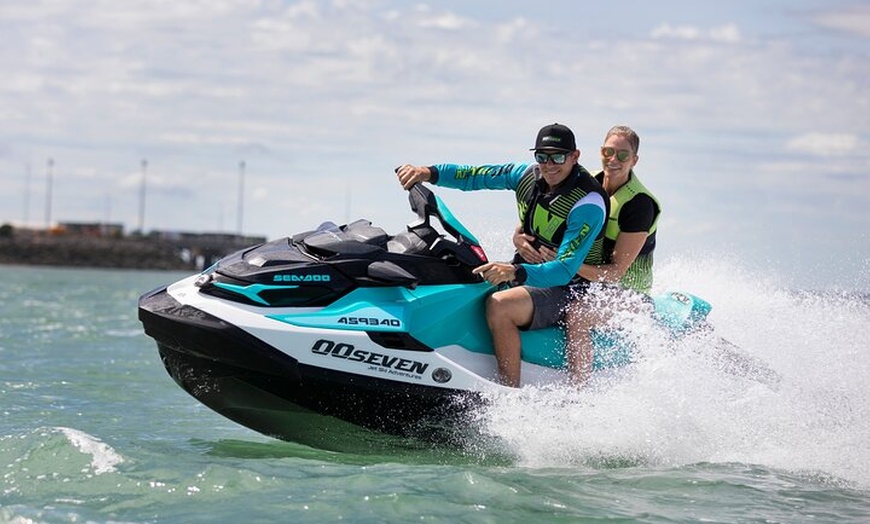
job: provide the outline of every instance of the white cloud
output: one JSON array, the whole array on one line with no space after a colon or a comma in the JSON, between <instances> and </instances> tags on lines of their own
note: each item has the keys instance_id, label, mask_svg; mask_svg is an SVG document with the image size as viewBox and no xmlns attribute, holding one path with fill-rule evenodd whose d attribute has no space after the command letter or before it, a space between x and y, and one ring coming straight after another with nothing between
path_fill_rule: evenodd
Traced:
<instances>
[{"instance_id":1,"label":"white cloud","mask_svg":"<svg viewBox=\"0 0 870 524\"><path fill-rule=\"evenodd\" d=\"M726 43L739 43L742 39L741 33L735 24L728 24L720 27L712 28L709 33L711 40Z\"/></svg>"},{"instance_id":2,"label":"white cloud","mask_svg":"<svg viewBox=\"0 0 870 524\"><path fill-rule=\"evenodd\" d=\"M651 37L655 39L666 39L670 38L674 39L691 40L699 39L701 32L697 27L683 26L672 26L669 24L665 23L654 29L651 33Z\"/></svg>"},{"instance_id":3,"label":"white cloud","mask_svg":"<svg viewBox=\"0 0 870 524\"><path fill-rule=\"evenodd\" d=\"M538 37L540 28L530 22L527 18L521 17L517 17L498 26L495 33L498 37L500 43L507 44L518 39L526 39Z\"/></svg>"},{"instance_id":4,"label":"white cloud","mask_svg":"<svg viewBox=\"0 0 870 524\"><path fill-rule=\"evenodd\" d=\"M158 136L158 140L165 142L174 144L197 145L246 145L251 143L250 139L245 136L223 136L212 133L204 132L200 134L192 133L165 133Z\"/></svg>"},{"instance_id":5,"label":"white cloud","mask_svg":"<svg viewBox=\"0 0 870 524\"><path fill-rule=\"evenodd\" d=\"M852 33L858 36L866 38L870 37L870 5L862 4L847 7L840 10L832 9L827 7L821 12L812 17L813 21L819 25L831 29Z\"/></svg>"},{"instance_id":6,"label":"white cloud","mask_svg":"<svg viewBox=\"0 0 870 524\"><path fill-rule=\"evenodd\" d=\"M477 25L472 21L466 18L458 16L452 13L445 13L435 16L422 18L418 23L421 28L435 28L445 30L454 31L473 28Z\"/></svg>"},{"instance_id":7,"label":"white cloud","mask_svg":"<svg viewBox=\"0 0 870 524\"><path fill-rule=\"evenodd\" d=\"M860 143L859 137L854 134L846 133L838 133L828 134L815 132L798 136L793 138L787 142L786 147L788 150L825 157L841 157L844 155L856 152L858 150Z\"/></svg>"},{"instance_id":8,"label":"white cloud","mask_svg":"<svg viewBox=\"0 0 870 524\"><path fill-rule=\"evenodd\" d=\"M733 23L717 27L714 27L706 31L694 26L680 25L682 26L673 26L667 23L660 25L651 31L650 36L654 39L667 39L692 41L701 40L707 40L716 42L734 44L740 42L742 39L739 28Z\"/></svg>"}]
</instances>

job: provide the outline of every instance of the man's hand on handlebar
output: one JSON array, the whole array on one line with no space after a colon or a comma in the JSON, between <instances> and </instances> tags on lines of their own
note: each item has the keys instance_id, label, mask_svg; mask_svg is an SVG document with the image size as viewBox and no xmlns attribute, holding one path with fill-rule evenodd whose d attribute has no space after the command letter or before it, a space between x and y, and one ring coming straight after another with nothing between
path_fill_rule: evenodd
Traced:
<instances>
[{"instance_id":1,"label":"man's hand on handlebar","mask_svg":"<svg viewBox=\"0 0 870 524\"><path fill-rule=\"evenodd\" d=\"M492 284L497 285L510 282L516 278L516 267L511 263L489 262L474 269L472 273L479 275Z\"/></svg>"},{"instance_id":2,"label":"man's hand on handlebar","mask_svg":"<svg viewBox=\"0 0 870 524\"><path fill-rule=\"evenodd\" d=\"M416 166L405 164L396 169L397 176L400 183L405 190L410 190L411 187L417 183L429 181L431 176L431 172L429 168L425 166Z\"/></svg>"}]
</instances>

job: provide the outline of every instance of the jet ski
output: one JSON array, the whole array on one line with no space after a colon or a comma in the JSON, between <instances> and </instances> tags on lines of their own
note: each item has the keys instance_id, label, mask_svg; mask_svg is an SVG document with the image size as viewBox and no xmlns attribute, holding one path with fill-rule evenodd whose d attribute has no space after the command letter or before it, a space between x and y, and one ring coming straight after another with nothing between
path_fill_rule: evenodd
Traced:
<instances>
[{"instance_id":1,"label":"jet ski","mask_svg":"<svg viewBox=\"0 0 870 524\"><path fill-rule=\"evenodd\" d=\"M414 219L393 236L365 219L342 225L326 223L315 229L247 248L225 257L203 272L141 295L138 313L146 334L154 339L166 371L185 391L219 414L265 435L328 449L337 432L362 430L430 441L451 441L490 391L499 390L491 336L485 321L485 300L496 288L471 271L488 260L483 247L430 189L418 183L408 193ZM523 384L544 385L566 380L564 333L557 327L523 332L522 374ZM672 292L653 297L659 323L676 337L704 326L711 304L689 293ZM632 361L632 344L621 344L617 337L597 336L594 369L624 366Z\"/></svg>"}]
</instances>

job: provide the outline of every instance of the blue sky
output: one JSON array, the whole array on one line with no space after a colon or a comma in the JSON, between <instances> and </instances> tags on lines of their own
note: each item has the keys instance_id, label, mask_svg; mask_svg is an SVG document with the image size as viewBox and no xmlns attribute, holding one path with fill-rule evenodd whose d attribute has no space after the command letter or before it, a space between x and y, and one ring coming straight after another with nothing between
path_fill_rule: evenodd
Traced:
<instances>
[{"instance_id":1,"label":"blue sky","mask_svg":"<svg viewBox=\"0 0 870 524\"><path fill-rule=\"evenodd\" d=\"M110 221L138 228L142 161L147 158L145 230L237 231L239 162L245 161L242 231L274 238L315 226L320 220L367 218L392 231L410 219L405 197L390 171L400 163L492 163L532 159L527 151L539 126L558 120L574 128L585 166L598 167L597 148L610 125L628 124L642 135L638 173L664 204L658 244L661 258L692 253L720 253L783 276L792 286L870 290L870 133L870 3L850 1L605 2L445 1L430 4L377 0L319 2L264 0L137 1L0 0L0 66L0 221L44 226L50 208L51 221ZM507 257L515 210L509 193L465 194L443 189L441 195L484 242L492 258ZM46 195L47 161L54 160L51 206Z\"/></svg>"}]
</instances>

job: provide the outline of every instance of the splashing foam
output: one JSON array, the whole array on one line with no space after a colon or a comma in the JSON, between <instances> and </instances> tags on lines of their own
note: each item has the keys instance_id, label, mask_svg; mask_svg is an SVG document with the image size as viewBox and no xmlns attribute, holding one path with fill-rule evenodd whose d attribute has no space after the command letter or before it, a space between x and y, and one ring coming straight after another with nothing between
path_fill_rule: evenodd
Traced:
<instances>
[{"instance_id":1,"label":"splashing foam","mask_svg":"<svg viewBox=\"0 0 870 524\"><path fill-rule=\"evenodd\" d=\"M534 467L608 467L640 464L674 466L703 462L760 464L772 468L828 475L866 487L870 485L870 391L865 385L870 363L870 303L859 295L809 293L782 289L770 276L752 275L732 260L672 259L656 268L659 290L684 290L699 295L714 304L709 319L716 332L693 335L676 342L647 322L636 319L624 326L637 344L635 364L597 377L582 391L566 387L526 388L493 398L491 407L481 414L485 429L522 464ZM772 368L781 379L773 386L725 368L712 350L724 338Z\"/></svg>"},{"instance_id":2,"label":"splashing foam","mask_svg":"<svg viewBox=\"0 0 870 524\"><path fill-rule=\"evenodd\" d=\"M73 446L74 446L81 452L85 454L91 455L91 467L96 475L115 471L115 466L124 462L124 458L108 445L104 443L95 437L81 431L70 428L62 427L54 428L63 433Z\"/></svg>"}]
</instances>

